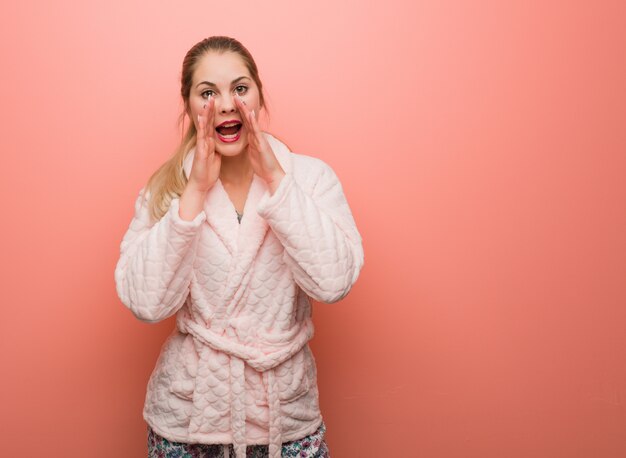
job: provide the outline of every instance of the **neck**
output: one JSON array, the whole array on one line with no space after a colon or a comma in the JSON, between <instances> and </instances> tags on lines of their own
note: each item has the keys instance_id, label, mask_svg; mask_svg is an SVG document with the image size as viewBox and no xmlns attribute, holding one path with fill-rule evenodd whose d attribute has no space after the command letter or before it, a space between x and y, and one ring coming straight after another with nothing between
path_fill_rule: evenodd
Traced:
<instances>
[{"instance_id":1,"label":"neck","mask_svg":"<svg viewBox=\"0 0 626 458\"><path fill-rule=\"evenodd\" d=\"M238 155L230 157L226 156L222 156L221 160L220 173L219 177L222 182L235 185L245 184L249 182L253 174L253 170L247 151L246 151Z\"/></svg>"}]
</instances>

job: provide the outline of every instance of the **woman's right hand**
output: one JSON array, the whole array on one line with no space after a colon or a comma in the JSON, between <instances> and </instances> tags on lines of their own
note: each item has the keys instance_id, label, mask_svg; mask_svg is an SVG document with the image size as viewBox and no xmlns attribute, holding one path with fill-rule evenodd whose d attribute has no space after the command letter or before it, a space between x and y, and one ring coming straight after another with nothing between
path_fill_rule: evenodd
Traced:
<instances>
[{"instance_id":1,"label":"woman's right hand","mask_svg":"<svg viewBox=\"0 0 626 458\"><path fill-rule=\"evenodd\" d=\"M215 103L213 97L210 97L201 113L197 117L194 121L196 126L197 134L195 152L194 158L187 186L198 192L204 193L208 192L218 179L220 171L221 161L221 155L215 151L214 122Z\"/></svg>"}]
</instances>

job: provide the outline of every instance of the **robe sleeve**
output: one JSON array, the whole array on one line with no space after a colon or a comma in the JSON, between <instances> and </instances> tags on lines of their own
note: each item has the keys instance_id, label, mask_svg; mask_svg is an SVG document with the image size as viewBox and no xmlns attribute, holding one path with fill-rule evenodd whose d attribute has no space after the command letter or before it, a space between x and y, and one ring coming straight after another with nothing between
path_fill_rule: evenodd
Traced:
<instances>
[{"instance_id":1,"label":"robe sleeve","mask_svg":"<svg viewBox=\"0 0 626 458\"><path fill-rule=\"evenodd\" d=\"M358 277L364 262L362 240L338 178L330 166L320 160L322 167L312 192L307 194L295 180L291 172L287 172L273 195L265 194L257 206L257 212L266 220L284 248L283 257L285 263L290 267L295 281L309 296L318 301L326 303L335 303L347 295Z\"/></svg>"},{"instance_id":2,"label":"robe sleeve","mask_svg":"<svg viewBox=\"0 0 626 458\"><path fill-rule=\"evenodd\" d=\"M179 198L172 199L170 207L163 217L155 223L151 223L147 203L150 195L142 189L135 203L135 212L129 227L121 242L120 255L114 274L117 293L121 301L139 320L153 323L167 318L178 311L187 298L193 273L193 263L202 223L207 219L204 210L191 221L182 220L179 214Z\"/></svg>"}]
</instances>

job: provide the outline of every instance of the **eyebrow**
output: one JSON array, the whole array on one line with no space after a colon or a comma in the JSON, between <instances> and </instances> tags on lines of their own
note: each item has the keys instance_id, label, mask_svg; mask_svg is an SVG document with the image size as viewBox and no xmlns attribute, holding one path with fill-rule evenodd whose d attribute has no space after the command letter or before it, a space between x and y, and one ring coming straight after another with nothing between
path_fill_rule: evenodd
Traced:
<instances>
[{"instance_id":1,"label":"eyebrow","mask_svg":"<svg viewBox=\"0 0 626 458\"><path fill-rule=\"evenodd\" d=\"M203 81L199 83L195 86L197 87L203 84L213 87L217 87L216 84L213 83L208 81ZM231 82L231 86L243 79L251 79L246 76L240 76Z\"/></svg>"}]
</instances>

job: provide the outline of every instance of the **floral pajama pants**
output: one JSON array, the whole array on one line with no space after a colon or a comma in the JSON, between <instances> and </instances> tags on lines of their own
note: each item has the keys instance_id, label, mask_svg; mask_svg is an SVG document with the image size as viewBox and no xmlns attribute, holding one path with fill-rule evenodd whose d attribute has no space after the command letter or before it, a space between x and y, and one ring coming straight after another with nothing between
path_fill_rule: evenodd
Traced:
<instances>
[{"instance_id":1,"label":"floral pajama pants","mask_svg":"<svg viewBox=\"0 0 626 458\"><path fill-rule=\"evenodd\" d=\"M190 444L170 441L159 435L148 425L148 458L224 458L224 446L219 444L212 445L206 444ZM286 458L330 458L329 451L324 439L326 428L323 422L320 427L311 435L299 440L283 443L281 457ZM246 458L267 458L269 454L267 445L254 445L247 447ZM229 447L230 457L234 457L234 449L231 443Z\"/></svg>"}]
</instances>

